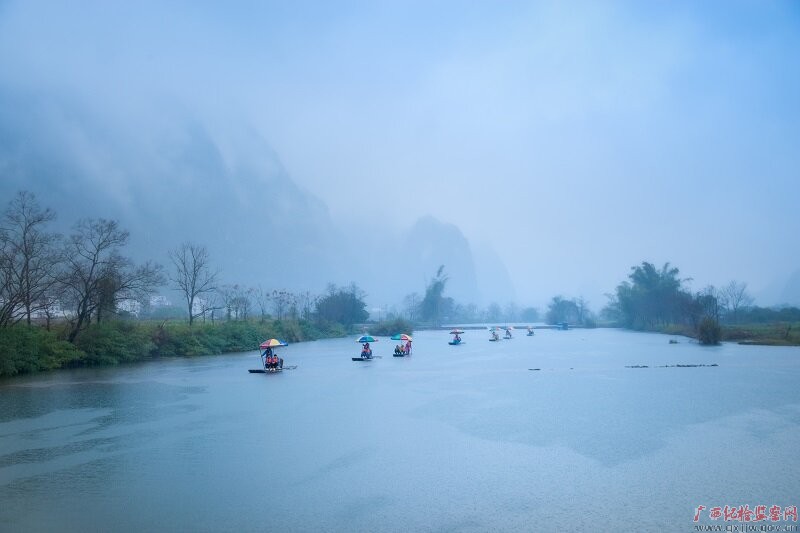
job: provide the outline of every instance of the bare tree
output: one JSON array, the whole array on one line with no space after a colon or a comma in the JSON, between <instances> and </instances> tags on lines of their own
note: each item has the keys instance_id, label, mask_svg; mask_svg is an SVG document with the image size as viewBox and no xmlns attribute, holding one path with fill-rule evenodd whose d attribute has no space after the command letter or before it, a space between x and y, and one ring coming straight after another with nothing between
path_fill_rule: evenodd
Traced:
<instances>
[{"instance_id":1,"label":"bare tree","mask_svg":"<svg viewBox=\"0 0 800 533\"><path fill-rule=\"evenodd\" d=\"M255 302L258 307L260 314L260 322L264 323L268 315L268 310L271 297L271 293L259 286L259 287L253 290L253 295Z\"/></svg>"},{"instance_id":2,"label":"bare tree","mask_svg":"<svg viewBox=\"0 0 800 533\"><path fill-rule=\"evenodd\" d=\"M250 312L252 292L254 290L235 284L222 287L220 292L224 300L228 319L239 320L247 320Z\"/></svg>"},{"instance_id":3,"label":"bare tree","mask_svg":"<svg viewBox=\"0 0 800 533\"><path fill-rule=\"evenodd\" d=\"M409 320L413 322L416 320L419 309L420 302L421 300L419 294L415 292L416 293L411 293L405 296L403 301L405 317Z\"/></svg>"},{"instance_id":4,"label":"bare tree","mask_svg":"<svg viewBox=\"0 0 800 533\"><path fill-rule=\"evenodd\" d=\"M224 311L225 320L228 321L232 320L233 316L233 309L234 291L232 285L221 285L216 292L220 299L222 308Z\"/></svg>"},{"instance_id":5,"label":"bare tree","mask_svg":"<svg viewBox=\"0 0 800 533\"><path fill-rule=\"evenodd\" d=\"M61 261L57 246L60 237L56 234L45 231L45 225L55 219L55 212L48 208L43 210L32 193L22 190L9 204L0 222L0 327L24 320L30 325L34 313L41 311L46 304L46 295L56 283L59 266Z\"/></svg>"},{"instance_id":6,"label":"bare tree","mask_svg":"<svg viewBox=\"0 0 800 533\"><path fill-rule=\"evenodd\" d=\"M300 316L305 320L310 320L314 308L317 300L310 291L304 291L297 294L297 299L300 312Z\"/></svg>"},{"instance_id":7,"label":"bare tree","mask_svg":"<svg viewBox=\"0 0 800 533\"><path fill-rule=\"evenodd\" d=\"M120 248L127 244L129 233L119 228L118 221L102 219L83 219L76 224L75 231L70 237L64 250L65 268L61 281L65 300L74 307L68 341L73 342L81 330L88 326L94 313L100 321L103 311L114 310L120 300L140 298L153 291L155 287L163 283L160 266L149 262L137 268L129 258L120 255Z\"/></svg>"},{"instance_id":8,"label":"bare tree","mask_svg":"<svg viewBox=\"0 0 800 533\"><path fill-rule=\"evenodd\" d=\"M188 310L190 327L193 323L194 319L205 314L206 309L195 309L195 300L203 295L216 291L218 272L210 270L209 261L209 255L207 249L203 246L192 243L185 242L173 250L169 251L169 256L175 269L169 278L174 285L175 290L179 290L183 294Z\"/></svg>"},{"instance_id":9,"label":"bare tree","mask_svg":"<svg viewBox=\"0 0 800 533\"><path fill-rule=\"evenodd\" d=\"M219 290L210 293L206 293L203 297L198 299L200 303L199 308L199 315L202 316L203 322L205 322L207 318L210 319L212 324L214 324L217 317L217 311L224 309L225 307Z\"/></svg>"},{"instance_id":10,"label":"bare tree","mask_svg":"<svg viewBox=\"0 0 800 533\"><path fill-rule=\"evenodd\" d=\"M286 290L273 290L271 298L273 305L273 309L277 318L281 320L285 318L288 310L290 310L293 303L296 305L296 299L293 293Z\"/></svg>"},{"instance_id":11,"label":"bare tree","mask_svg":"<svg viewBox=\"0 0 800 533\"><path fill-rule=\"evenodd\" d=\"M578 324L586 324L588 318L590 313L589 308L589 303L582 295L574 300L577 308L578 314Z\"/></svg>"},{"instance_id":12,"label":"bare tree","mask_svg":"<svg viewBox=\"0 0 800 533\"><path fill-rule=\"evenodd\" d=\"M747 292L747 283L733 280L719 291L719 296L723 306L732 317L734 323L737 323L739 318L738 315L739 311L751 305L754 300Z\"/></svg>"}]
</instances>

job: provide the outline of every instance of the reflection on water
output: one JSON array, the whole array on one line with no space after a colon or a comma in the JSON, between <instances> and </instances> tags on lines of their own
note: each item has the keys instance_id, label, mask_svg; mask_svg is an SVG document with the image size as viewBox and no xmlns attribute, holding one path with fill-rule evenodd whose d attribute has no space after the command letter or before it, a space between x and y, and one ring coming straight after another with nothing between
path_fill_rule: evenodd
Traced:
<instances>
[{"instance_id":1,"label":"reflection on water","mask_svg":"<svg viewBox=\"0 0 800 533\"><path fill-rule=\"evenodd\" d=\"M299 368L278 375L248 374L259 362L257 353L157 362L122 368L72 371L3 381L0 393L0 530L29 531L249 531L253 530L298 531L468 531L549 529L555 525L576 529L689 530L696 505L761 503L794 506L800 487L796 449L800 441L800 349L726 345L709 349L686 341L669 346L668 337L609 330L544 331L491 344L483 331L468 331L461 346L447 346L447 332L417 332L411 358L391 358L392 342L377 343L375 353L385 357L365 364L349 361L358 348L351 338L304 343L283 348L284 359ZM714 363L719 367L657 368L662 365Z\"/></svg>"}]
</instances>

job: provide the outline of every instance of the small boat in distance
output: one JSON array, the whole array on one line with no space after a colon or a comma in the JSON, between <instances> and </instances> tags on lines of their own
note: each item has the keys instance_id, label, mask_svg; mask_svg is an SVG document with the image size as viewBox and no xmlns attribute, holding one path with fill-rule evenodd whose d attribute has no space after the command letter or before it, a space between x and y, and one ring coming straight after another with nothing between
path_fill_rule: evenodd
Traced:
<instances>
[{"instance_id":1,"label":"small boat in distance","mask_svg":"<svg viewBox=\"0 0 800 533\"><path fill-rule=\"evenodd\" d=\"M464 330L454 329L450 331L450 334L454 335L454 338L447 344L454 345L458 345L463 344L466 342L461 339L460 334L464 334Z\"/></svg>"}]
</instances>

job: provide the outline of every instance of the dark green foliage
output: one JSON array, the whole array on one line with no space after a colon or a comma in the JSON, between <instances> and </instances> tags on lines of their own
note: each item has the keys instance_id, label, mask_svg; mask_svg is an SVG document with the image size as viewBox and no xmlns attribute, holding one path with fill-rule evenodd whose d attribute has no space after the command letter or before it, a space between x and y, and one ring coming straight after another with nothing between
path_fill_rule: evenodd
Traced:
<instances>
[{"instance_id":1,"label":"dark green foliage","mask_svg":"<svg viewBox=\"0 0 800 533\"><path fill-rule=\"evenodd\" d=\"M707 316L702 319L698 328L698 339L701 345L718 345L721 338L721 329L719 322L710 317Z\"/></svg>"},{"instance_id":2,"label":"dark green foliage","mask_svg":"<svg viewBox=\"0 0 800 533\"><path fill-rule=\"evenodd\" d=\"M76 340L75 345L86 354L82 361L82 365L91 366L111 365L142 360L149 358L155 346L147 329L134 322L126 321L116 321L92 325L83 332Z\"/></svg>"},{"instance_id":3,"label":"dark green foliage","mask_svg":"<svg viewBox=\"0 0 800 533\"><path fill-rule=\"evenodd\" d=\"M578 323L579 312L578 307L575 301L566 299L560 296L552 297L552 299L548 307L546 318L548 324L555 324L563 322L574 324Z\"/></svg>"},{"instance_id":4,"label":"dark green foliage","mask_svg":"<svg viewBox=\"0 0 800 533\"><path fill-rule=\"evenodd\" d=\"M397 319L380 322L370 327L370 333L374 335L383 336L391 336L400 333L412 334L413 330L413 326L409 321L399 318Z\"/></svg>"},{"instance_id":5,"label":"dark green foliage","mask_svg":"<svg viewBox=\"0 0 800 533\"><path fill-rule=\"evenodd\" d=\"M635 329L656 329L674 322L680 322L687 301L691 302L692 296L682 289L682 280L678 277L679 269L670 267L670 263L665 263L659 271L652 263L643 262L640 266L632 267L629 276L630 282L624 282L617 287L615 300L613 304L616 308L614 311L624 326Z\"/></svg>"},{"instance_id":6,"label":"dark green foliage","mask_svg":"<svg viewBox=\"0 0 800 533\"><path fill-rule=\"evenodd\" d=\"M736 341L742 344L787 345L795 346L800 345L800 322L790 323L782 323L763 324L752 324L732 326L725 326L723 329L723 339L729 341Z\"/></svg>"},{"instance_id":7,"label":"dark green foliage","mask_svg":"<svg viewBox=\"0 0 800 533\"><path fill-rule=\"evenodd\" d=\"M366 304L363 300L363 296L357 286L354 284L347 288L338 288L332 285L328 288L328 294L320 298L316 305L316 316L318 321L323 325L328 324L337 323L347 327L366 321L369 315L366 309Z\"/></svg>"},{"instance_id":8,"label":"dark green foliage","mask_svg":"<svg viewBox=\"0 0 800 533\"><path fill-rule=\"evenodd\" d=\"M255 350L261 342L269 338L276 337L281 338L278 332L279 328L271 320L264 323L257 323L241 321L231 321L215 324L195 324L191 326L185 323L173 324L162 324L156 327L152 333L155 346L153 356L164 357L196 356Z\"/></svg>"},{"instance_id":9,"label":"dark green foliage","mask_svg":"<svg viewBox=\"0 0 800 533\"><path fill-rule=\"evenodd\" d=\"M120 321L116 320L92 325L83 331L74 344L57 339L56 334L39 327L20 326L0 329L0 377L67 367L115 365L161 357L197 356L256 350L261 342L270 338L277 338L291 343L323 337L344 336L346 332L339 324L326 329L305 320L232 321L213 324L196 324L191 327L186 323Z\"/></svg>"},{"instance_id":10,"label":"dark green foliage","mask_svg":"<svg viewBox=\"0 0 800 533\"><path fill-rule=\"evenodd\" d=\"M290 343L332 336L343 336L345 333L341 326L323 329L306 320L266 320L230 321L214 324L195 324L190 327L186 323L151 325L149 331L154 344L153 356L162 357L189 356L206 355L255 350L261 342L270 338L276 338Z\"/></svg>"},{"instance_id":11,"label":"dark green foliage","mask_svg":"<svg viewBox=\"0 0 800 533\"><path fill-rule=\"evenodd\" d=\"M448 315L453 306L453 301L449 298L445 298L443 295L449 277L444 272L444 265L441 265L438 269L435 276L428 284L424 298L420 305L420 310L422 318L429 321L434 325L438 326L442 317Z\"/></svg>"},{"instance_id":12,"label":"dark green foliage","mask_svg":"<svg viewBox=\"0 0 800 533\"><path fill-rule=\"evenodd\" d=\"M57 339L54 333L38 327L17 326L0 329L0 376L8 376L60 368L73 365L81 361L83 354L73 345L65 341Z\"/></svg>"},{"instance_id":13,"label":"dark green foliage","mask_svg":"<svg viewBox=\"0 0 800 533\"><path fill-rule=\"evenodd\" d=\"M596 327L596 323L592 314L589 310L586 302L583 298L571 299L566 299L561 296L554 296L548 306L548 311L546 315L546 320L548 324L555 324L564 323L589 327Z\"/></svg>"},{"instance_id":14,"label":"dark green foliage","mask_svg":"<svg viewBox=\"0 0 800 533\"><path fill-rule=\"evenodd\" d=\"M800 322L800 309L796 307L792 307L786 306L778 309L753 306L739 311L738 318L738 322L744 324L760 324L782 322Z\"/></svg>"}]
</instances>

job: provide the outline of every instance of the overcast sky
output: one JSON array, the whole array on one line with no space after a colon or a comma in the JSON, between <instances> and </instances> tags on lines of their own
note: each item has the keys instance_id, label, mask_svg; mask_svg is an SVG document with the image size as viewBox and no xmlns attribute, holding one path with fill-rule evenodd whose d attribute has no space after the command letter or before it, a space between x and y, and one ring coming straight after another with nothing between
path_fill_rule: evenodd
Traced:
<instances>
[{"instance_id":1,"label":"overcast sky","mask_svg":"<svg viewBox=\"0 0 800 533\"><path fill-rule=\"evenodd\" d=\"M0 0L0 82L16 90L33 92L55 90L80 97L128 128L143 128L142 102L158 100L196 112L207 124L221 128L233 122L248 124L265 138L293 180L326 202L334 219L349 226L368 220L402 230L426 213L458 226L472 243L491 243L507 266L521 303L542 301L555 294L589 297L594 308L640 261L671 262L699 288L736 279L749 282L753 294L766 296L800 267L800 3L787 1L661 2L431 2L21 2Z\"/></svg>"}]
</instances>

